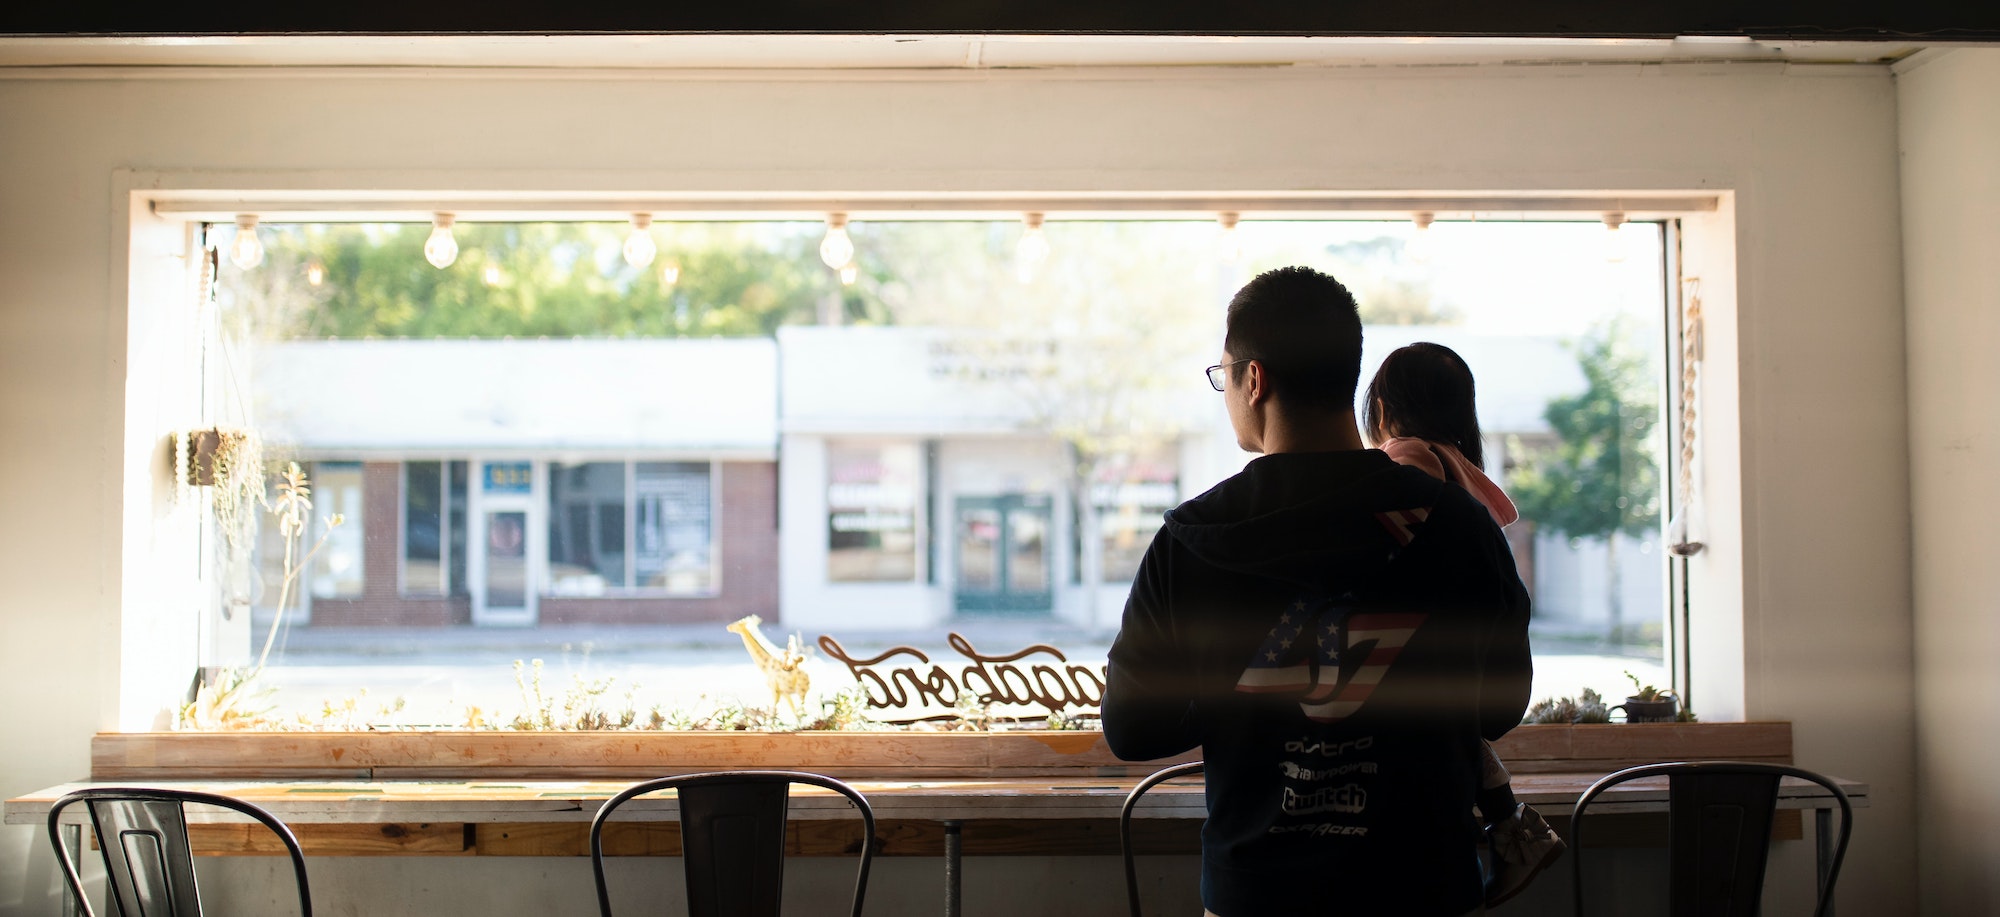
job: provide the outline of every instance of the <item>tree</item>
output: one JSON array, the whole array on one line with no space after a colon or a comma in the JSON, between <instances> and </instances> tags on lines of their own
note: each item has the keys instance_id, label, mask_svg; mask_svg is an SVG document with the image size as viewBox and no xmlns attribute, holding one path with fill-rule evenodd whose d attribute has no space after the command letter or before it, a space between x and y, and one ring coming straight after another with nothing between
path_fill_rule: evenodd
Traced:
<instances>
[{"instance_id":1,"label":"tree","mask_svg":"<svg viewBox=\"0 0 2000 917\"><path fill-rule=\"evenodd\" d=\"M1243 280L1265 270L1292 265L1303 265L1333 275L1354 295L1364 325L1448 325L1457 323L1464 317L1451 305L1438 301L1431 286L1433 267L1414 258L1408 239L1386 230L1377 235L1328 242L1324 239L1353 233L1353 228L1335 230L1304 224L1276 234L1264 234L1246 269Z\"/></svg>"},{"instance_id":2,"label":"tree","mask_svg":"<svg viewBox=\"0 0 2000 917\"><path fill-rule=\"evenodd\" d=\"M1622 607L1616 534L1639 535L1659 524L1659 466L1653 434L1659 416L1648 364L1620 321L1604 325L1573 345L1587 387L1579 394L1551 399L1542 414L1558 437L1558 443L1518 464L1508 488L1523 518L1571 539L1603 539L1607 548L1611 640L1623 637Z\"/></svg>"},{"instance_id":3,"label":"tree","mask_svg":"<svg viewBox=\"0 0 2000 917\"><path fill-rule=\"evenodd\" d=\"M1344 283L1355 296L1363 323L1370 325L1455 325L1462 317L1457 311L1436 301L1424 268L1413 260L1407 241L1392 234L1330 245L1325 250L1333 260L1328 272Z\"/></svg>"},{"instance_id":4,"label":"tree","mask_svg":"<svg viewBox=\"0 0 2000 917\"><path fill-rule=\"evenodd\" d=\"M1015 275L1011 252L1020 229L1002 224L957 224L965 228L924 232L929 240L911 246L935 254L898 272L897 289L883 291L900 323L949 326L963 331L964 375L1006 388L1020 408L1019 430L1048 437L1063 451L1059 480L1076 513L1077 536L1086 547L1079 556L1085 617L1095 623L1102 571L1103 526L1095 490L1140 469L1140 460L1176 440L1191 420L1181 411L1190 399L1212 395L1198 373L1219 354L1225 294L1218 289L1212 227L1203 224L1050 223L1045 230L1054 253L1035 279L1024 284Z\"/></svg>"},{"instance_id":5,"label":"tree","mask_svg":"<svg viewBox=\"0 0 2000 917\"><path fill-rule=\"evenodd\" d=\"M454 229L461 253L453 264L440 270L424 260L421 250L431 227L417 224L327 224L260 227L268 251L265 264L246 273L224 265L223 284L242 333L253 339L398 337L769 336L779 325L816 322L820 301L839 290L848 312L863 319L882 314L868 287L842 289L836 276L821 264L816 253L820 229L814 224L656 224L661 255L645 269L628 266L620 253L626 226L588 223L461 224ZM664 268L679 268L670 282ZM307 280L315 266L319 283Z\"/></svg>"}]
</instances>

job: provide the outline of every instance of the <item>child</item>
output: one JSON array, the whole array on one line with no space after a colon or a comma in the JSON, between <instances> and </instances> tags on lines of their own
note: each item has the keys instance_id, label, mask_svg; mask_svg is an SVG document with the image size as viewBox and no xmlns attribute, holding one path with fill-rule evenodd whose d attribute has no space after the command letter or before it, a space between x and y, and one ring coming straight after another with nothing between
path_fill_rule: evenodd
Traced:
<instances>
[{"instance_id":1,"label":"child","mask_svg":"<svg viewBox=\"0 0 2000 917\"><path fill-rule=\"evenodd\" d=\"M1438 478L1459 485L1486 507L1496 523L1503 527L1518 519L1518 512L1506 494L1483 471L1482 439L1476 415L1473 377L1467 364L1451 349L1434 343L1416 343L1396 350L1386 358L1366 391L1364 418L1366 437L1398 463L1416 466ZM1484 751L1478 806L1488 823L1486 829L1494 860L1486 891L1486 904L1492 907L1520 892L1536 874L1560 855L1565 845L1535 810L1516 802L1511 787L1511 776L1487 742Z\"/></svg>"}]
</instances>

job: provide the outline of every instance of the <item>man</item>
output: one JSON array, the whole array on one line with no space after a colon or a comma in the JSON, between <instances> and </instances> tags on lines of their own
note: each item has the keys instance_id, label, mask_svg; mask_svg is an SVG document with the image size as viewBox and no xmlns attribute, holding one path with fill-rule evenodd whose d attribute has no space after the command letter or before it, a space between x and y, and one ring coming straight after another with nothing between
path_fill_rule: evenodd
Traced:
<instances>
[{"instance_id":1,"label":"man","mask_svg":"<svg viewBox=\"0 0 2000 917\"><path fill-rule=\"evenodd\" d=\"M1338 281L1305 267L1263 273L1240 290L1229 306L1223 361L1208 373L1224 397L1240 447L1261 454L1240 473L1171 511L1141 564L1111 656L1102 718L1110 748L1124 760L1147 760L1202 748L1210 814L1203 831L1203 902L1212 915L1458 915L1480 911L1482 896L1474 808L1482 738L1495 740L1519 722L1530 693L1529 604L1503 537L1486 510L1465 491L1363 446L1353 408L1362 345L1356 302Z\"/></svg>"}]
</instances>

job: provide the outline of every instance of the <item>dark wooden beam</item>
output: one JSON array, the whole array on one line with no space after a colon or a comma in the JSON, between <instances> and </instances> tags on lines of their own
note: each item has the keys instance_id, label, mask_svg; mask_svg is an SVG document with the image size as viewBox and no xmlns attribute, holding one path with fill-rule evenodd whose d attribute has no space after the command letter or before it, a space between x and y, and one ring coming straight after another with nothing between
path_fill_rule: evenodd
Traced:
<instances>
[{"instance_id":1,"label":"dark wooden beam","mask_svg":"<svg viewBox=\"0 0 2000 917\"><path fill-rule=\"evenodd\" d=\"M0 35L34 36L67 35L494 34L772 33L777 34L1014 34L1559 37L1564 38L1668 38L1684 35L1742 35L1765 40L1859 40L2000 41L2000 4L1929 0L1889 3L1848 0L1729 0L1614 2L1595 0L1503 4L1480 0L1318 0L948 0L765 0L761 2L555 3L506 0L473 3L372 0L306 4L256 0L211 0L199 3L134 5L117 0L23 0L0 5Z\"/></svg>"}]
</instances>

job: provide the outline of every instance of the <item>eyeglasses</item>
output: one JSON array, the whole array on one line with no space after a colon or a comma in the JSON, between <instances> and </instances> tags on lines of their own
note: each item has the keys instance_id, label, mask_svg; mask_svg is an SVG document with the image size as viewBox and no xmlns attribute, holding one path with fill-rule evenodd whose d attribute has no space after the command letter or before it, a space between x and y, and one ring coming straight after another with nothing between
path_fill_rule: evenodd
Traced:
<instances>
[{"instance_id":1,"label":"eyeglasses","mask_svg":"<svg viewBox=\"0 0 2000 917\"><path fill-rule=\"evenodd\" d=\"M1246 358L1230 362L1210 366L1205 369L1205 374L1210 384L1216 391L1221 392L1225 391L1226 377L1225 370L1229 367L1249 361L1255 358Z\"/></svg>"}]
</instances>

